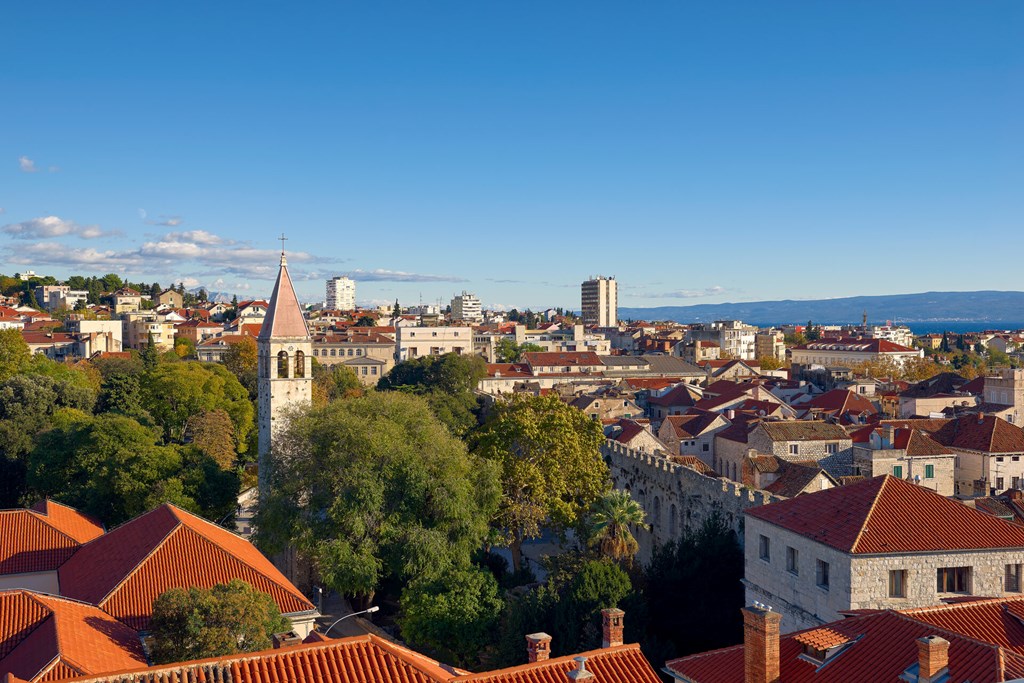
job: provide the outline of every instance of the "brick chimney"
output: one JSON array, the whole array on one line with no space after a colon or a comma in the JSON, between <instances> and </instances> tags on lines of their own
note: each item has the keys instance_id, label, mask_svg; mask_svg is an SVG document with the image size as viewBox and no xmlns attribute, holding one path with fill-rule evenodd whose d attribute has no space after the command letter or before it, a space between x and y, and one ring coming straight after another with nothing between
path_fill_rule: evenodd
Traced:
<instances>
[{"instance_id":1,"label":"brick chimney","mask_svg":"<svg viewBox=\"0 0 1024 683\"><path fill-rule=\"evenodd\" d=\"M272 635L273 649L283 649L297 646L302 644L302 639L293 631L277 633Z\"/></svg>"},{"instance_id":2,"label":"brick chimney","mask_svg":"<svg viewBox=\"0 0 1024 683\"><path fill-rule=\"evenodd\" d=\"M544 661L548 660L550 656L552 636L541 632L526 635L528 659L528 662L532 663Z\"/></svg>"},{"instance_id":3,"label":"brick chimney","mask_svg":"<svg viewBox=\"0 0 1024 683\"><path fill-rule=\"evenodd\" d=\"M602 647L605 648L621 646L623 644L624 614L623 610L615 608L608 608L601 611L602 623Z\"/></svg>"},{"instance_id":4,"label":"brick chimney","mask_svg":"<svg viewBox=\"0 0 1024 683\"><path fill-rule=\"evenodd\" d=\"M781 615L761 605L742 608L744 627L744 683L777 683L780 679L780 629Z\"/></svg>"},{"instance_id":5,"label":"brick chimney","mask_svg":"<svg viewBox=\"0 0 1024 683\"><path fill-rule=\"evenodd\" d=\"M948 651L950 643L946 640L938 636L928 636L917 640L919 664L918 683L929 683L938 679L938 675L948 671Z\"/></svg>"}]
</instances>

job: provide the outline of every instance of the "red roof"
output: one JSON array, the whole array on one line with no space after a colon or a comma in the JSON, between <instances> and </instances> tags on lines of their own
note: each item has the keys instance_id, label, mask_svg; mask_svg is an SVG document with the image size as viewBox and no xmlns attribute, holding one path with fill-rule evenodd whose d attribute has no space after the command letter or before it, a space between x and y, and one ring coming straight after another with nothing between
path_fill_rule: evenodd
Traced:
<instances>
[{"instance_id":1,"label":"red roof","mask_svg":"<svg viewBox=\"0 0 1024 683\"><path fill-rule=\"evenodd\" d=\"M288 272L285 258L282 254L279 272L272 294L259 336L261 339L284 338L308 338L309 334L306 323Z\"/></svg>"},{"instance_id":2,"label":"red roof","mask_svg":"<svg viewBox=\"0 0 1024 683\"><path fill-rule=\"evenodd\" d=\"M932 438L947 447L991 453L1024 453L1024 430L996 416L979 414L961 417L947 422L938 430L931 434Z\"/></svg>"},{"instance_id":3,"label":"red roof","mask_svg":"<svg viewBox=\"0 0 1024 683\"><path fill-rule=\"evenodd\" d=\"M102 673L146 665L146 658L136 633L96 607L71 600L23 590L0 591L0 679L8 674L27 681L53 681L82 675Z\"/></svg>"},{"instance_id":4,"label":"red roof","mask_svg":"<svg viewBox=\"0 0 1024 683\"><path fill-rule=\"evenodd\" d=\"M675 435L680 438L693 438L700 435L712 424L721 417L720 414L695 408L683 415L674 415L666 417L666 421L670 424Z\"/></svg>"},{"instance_id":5,"label":"red roof","mask_svg":"<svg viewBox=\"0 0 1024 683\"><path fill-rule=\"evenodd\" d=\"M807 343L793 348L799 350L823 350L847 352L882 353L908 352L917 353L914 349L882 339L863 339L844 337L846 338L832 338Z\"/></svg>"},{"instance_id":6,"label":"red roof","mask_svg":"<svg viewBox=\"0 0 1024 683\"><path fill-rule=\"evenodd\" d=\"M194 586L206 588L238 578L247 582L257 590L270 594L283 614L311 611L314 606L249 542L214 524L169 504L165 504L132 520L83 546L58 570L62 594L97 605L121 621L138 630L145 630L148 624L154 599L169 588Z\"/></svg>"},{"instance_id":7,"label":"red roof","mask_svg":"<svg viewBox=\"0 0 1024 683\"><path fill-rule=\"evenodd\" d=\"M695 390L686 383L680 383L664 394L660 396L650 396L648 399L648 404L670 407L676 406L691 407L695 405L696 401L694 397Z\"/></svg>"},{"instance_id":8,"label":"red roof","mask_svg":"<svg viewBox=\"0 0 1024 683\"><path fill-rule=\"evenodd\" d=\"M594 674L594 683L659 683L659 678L636 644L630 644L555 658L540 662L526 664L510 668L457 677L452 682L472 681L476 683L566 683L570 680L566 674L579 667L574 657L586 657L586 669Z\"/></svg>"},{"instance_id":9,"label":"red roof","mask_svg":"<svg viewBox=\"0 0 1024 683\"><path fill-rule=\"evenodd\" d=\"M783 636L780 641L780 683L838 683L899 681L901 674L918 662L917 639L938 634L949 641L949 683L1004 681L1024 673L1023 661L1012 652L1001 651L997 646L938 628L913 616L893 611L881 611L854 617ZM736 683L744 681L744 646L739 645L669 661L665 664L675 675L693 683ZM839 642L843 637L849 642L822 666L803 659L803 640L814 642ZM808 494L793 500L801 500L815 494Z\"/></svg>"},{"instance_id":10,"label":"red roof","mask_svg":"<svg viewBox=\"0 0 1024 683\"><path fill-rule=\"evenodd\" d=\"M859 415L864 414L873 415L878 413L877 409L866 398L851 391L843 389L834 389L823 394L816 396L809 401L799 404L798 409L813 409L830 414L844 416L848 414Z\"/></svg>"},{"instance_id":11,"label":"red roof","mask_svg":"<svg viewBox=\"0 0 1024 683\"><path fill-rule=\"evenodd\" d=\"M998 548L1024 548L1024 528L987 515L927 489L899 479L884 475L846 486L813 493L788 500L746 510L745 514L788 530L812 540L848 553L861 554L881 554L911 552L933 552Z\"/></svg>"},{"instance_id":12,"label":"red roof","mask_svg":"<svg viewBox=\"0 0 1024 683\"><path fill-rule=\"evenodd\" d=\"M0 512L0 575L47 571L54 571L70 558L81 544L90 541L103 533L103 529L98 522L68 507L46 500L29 509L5 510Z\"/></svg>"}]
</instances>

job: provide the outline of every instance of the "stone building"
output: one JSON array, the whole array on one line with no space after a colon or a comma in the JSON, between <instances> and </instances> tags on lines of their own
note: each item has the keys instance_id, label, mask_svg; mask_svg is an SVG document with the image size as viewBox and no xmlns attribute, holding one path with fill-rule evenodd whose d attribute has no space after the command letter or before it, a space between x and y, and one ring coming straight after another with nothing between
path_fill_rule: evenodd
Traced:
<instances>
[{"instance_id":1,"label":"stone building","mask_svg":"<svg viewBox=\"0 0 1024 683\"><path fill-rule=\"evenodd\" d=\"M349 330L347 334L328 334L318 335L313 338L313 355L321 365L343 364L350 367L364 385L370 386L375 385L379 379L390 371L395 364L394 358L395 342L393 338L376 332L356 332Z\"/></svg>"},{"instance_id":2,"label":"stone building","mask_svg":"<svg viewBox=\"0 0 1024 683\"><path fill-rule=\"evenodd\" d=\"M853 448L854 470L856 474L870 478L887 474L910 481L933 490L944 496L952 496L955 492L955 474L956 454L917 429L886 426L881 428L871 427L865 428L869 433L866 441L855 444Z\"/></svg>"},{"instance_id":3,"label":"stone building","mask_svg":"<svg viewBox=\"0 0 1024 683\"><path fill-rule=\"evenodd\" d=\"M714 461L714 435L729 426L729 422L722 414L695 408L691 408L686 414L666 416L657 433L658 438L668 447L670 453L680 455L692 455L698 457L708 466L713 467Z\"/></svg>"},{"instance_id":4,"label":"stone building","mask_svg":"<svg viewBox=\"0 0 1024 683\"><path fill-rule=\"evenodd\" d=\"M745 585L747 602L763 602L782 614L782 632L809 628L840 619L847 610L904 609L938 604L943 600L973 596L1021 596L1024 555L1024 528L983 513L922 487L887 475L745 511Z\"/></svg>"},{"instance_id":5,"label":"stone building","mask_svg":"<svg viewBox=\"0 0 1024 683\"><path fill-rule=\"evenodd\" d=\"M423 356L438 356L450 353L461 355L469 355L473 353L474 331L472 327L435 327L403 326L396 326L395 361L400 362Z\"/></svg>"},{"instance_id":6,"label":"stone building","mask_svg":"<svg viewBox=\"0 0 1024 683\"><path fill-rule=\"evenodd\" d=\"M763 454L773 455L788 461L814 461L832 476L836 478L853 474L852 439L841 426L822 421L770 420L735 424L730 428L718 432L715 437L715 470L739 482L744 461L751 449Z\"/></svg>"}]
</instances>

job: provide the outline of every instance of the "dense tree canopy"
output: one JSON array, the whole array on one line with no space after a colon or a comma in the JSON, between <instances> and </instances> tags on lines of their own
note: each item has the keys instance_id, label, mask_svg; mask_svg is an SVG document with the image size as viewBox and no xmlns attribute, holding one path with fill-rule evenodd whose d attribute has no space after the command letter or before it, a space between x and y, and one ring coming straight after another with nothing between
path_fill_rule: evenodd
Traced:
<instances>
[{"instance_id":1,"label":"dense tree canopy","mask_svg":"<svg viewBox=\"0 0 1024 683\"><path fill-rule=\"evenodd\" d=\"M312 558L325 584L341 592L369 597L387 577L403 580L437 577L468 563L471 552L483 542L500 493L495 467L467 453L464 445L441 426L423 399L399 392L372 392L367 395L296 412L275 447L273 466L268 473L271 495L261 503L257 522L260 546L272 553L290 543Z\"/></svg>"},{"instance_id":2,"label":"dense tree canopy","mask_svg":"<svg viewBox=\"0 0 1024 683\"><path fill-rule=\"evenodd\" d=\"M514 568L519 570L521 544L525 539L539 536L544 526L560 531L576 526L584 513L597 498L609 488L609 471L599 452L604 439L600 424L555 396L537 396L518 394L498 404L476 439L475 452L485 459L499 463L504 494L495 522L511 546Z\"/></svg>"},{"instance_id":3,"label":"dense tree canopy","mask_svg":"<svg viewBox=\"0 0 1024 683\"><path fill-rule=\"evenodd\" d=\"M226 584L219 584L208 590L194 587L188 589L174 588L163 593L154 602L151 624L152 642L152 656L155 663L162 664L268 649L272 646L272 635L290 630L290 626L270 596L255 590L248 584L237 578Z\"/></svg>"},{"instance_id":4,"label":"dense tree canopy","mask_svg":"<svg viewBox=\"0 0 1024 683\"><path fill-rule=\"evenodd\" d=\"M25 369L29 362L31 354L28 346L19 330L14 328L0 330L0 381L5 381Z\"/></svg>"},{"instance_id":5,"label":"dense tree canopy","mask_svg":"<svg viewBox=\"0 0 1024 683\"><path fill-rule=\"evenodd\" d=\"M377 383L380 390L397 390L425 396L434 413L455 436L465 436L477 423L476 413L479 409L479 403L474 391L480 379L486 376L486 363L479 356L464 356L451 353L440 356L426 356L399 363Z\"/></svg>"},{"instance_id":6,"label":"dense tree canopy","mask_svg":"<svg viewBox=\"0 0 1024 683\"><path fill-rule=\"evenodd\" d=\"M182 441L189 419L208 411L223 409L231 418L235 432L235 441L240 451L245 449L249 434L253 428L254 409L247 392L231 372L221 365L184 362L180 363L161 363L147 375L143 388L144 406L162 428L166 441Z\"/></svg>"}]
</instances>

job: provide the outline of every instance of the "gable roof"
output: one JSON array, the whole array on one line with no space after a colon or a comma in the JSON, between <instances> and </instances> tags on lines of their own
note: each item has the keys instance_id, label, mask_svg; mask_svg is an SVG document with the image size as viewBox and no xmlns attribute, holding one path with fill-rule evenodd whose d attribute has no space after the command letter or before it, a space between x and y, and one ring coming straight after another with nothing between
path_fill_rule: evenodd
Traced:
<instances>
[{"instance_id":1,"label":"gable roof","mask_svg":"<svg viewBox=\"0 0 1024 683\"><path fill-rule=\"evenodd\" d=\"M931 435L935 440L948 447L992 453L1024 453L1024 430L996 416L980 414L965 416L950 420Z\"/></svg>"},{"instance_id":2,"label":"gable roof","mask_svg":"<svg viewBox=\"0 0 1024 683\"><path fill-rule=\"evenodd\" d=\"M887 475L845 486L813 493L743 511L748 515L847 553L860 554L915 553L998 548L1024 548L1024 528L987 515L927 489Z\"/></svg>"},{"instance_id":3,"label":"gable roof","mask_svg":"<svg viewBox=\"0 0 1024 683\"><path fill-rule=\"evenodd\" d=\"M113 616L137 630L145 630L148 626L154 599L169 588L194 586L206 588L238 578L247 582L257 590L270 594L283 614L311 611L315 608L261 553L246 540L214 524L170 504L165 504L132 520L83 546L59 570L60 589L65 595L97 605Z\"/></svg>"},{"instance_id":4,"label":"gable roof","mask_svg":"<svg viewBox=\"0 0 1024 683\"><path fill-rule=\"evenodd\" d=\"M831 423L820 421L808 421L778 420L759 423L770 440L777 442L802 441L839 440L846 440L850 438L846 431L839 426Z\"/></svg>"},{"instance_id":5,"label":"gable roof","mask_svg":"<svg viewBox=\"0 0 1024 683\"><path fill-rule=\"evenodd\" d=\"M146 659L140 642L136 633L96 607L75 601L26 590L0 591L0 678L10 674L25 681L54 680L145 665Z\"/></svg>"},{"instance_id":6,"label":"gable roof","mask_svg":"<svg viewBox=\"0 0 1024 683\"><path fill-rule=\"evenodd\" d=\"M309 338L309 331L288 272L286 259L282 252L279 272L259 335L259 339L288 338ZM244 307L240 305L239 310Z\"/></svg>"},{"instance_id":7,"label":"gable roof","mask_svg":"<svg viewBox=\"0 0 1024 683\"><path fill-rule=\"evenodd\" d=\"M566 683L570 680L566 674L578 667L575 657L586 657L586 670L593 674L595 683L659 683L660 679L644 656L636 643L586 652L503 669L455 677L452 682L495 683Z\"/></svg>"},{"instance_id":8,"label":"gable roof","mask_svg":"<svg viewBox=\"0 0 1024 683\"><path fill-rule=\"evenodd\" d=\"M918 429L895 429L894 433L893 446L897 449L905 450L907 456L920 456L953 455L951 451Z\"/></svg>"},{"instance_id":9,"label":"gable roof","mask_svg":"<svg viewBox=\"0 0 1024 683\"><path fill-rule=\"evenodd\" d=\"M808 401L801 403L798 407L802 409L814 409L831 414L845 415L850 412L855 415L866 414L872 415L879 413L872 403L862 396L846 389L834 389L823 394L815 396Z\"/></svg>"},{"instance_id":10,"label":"gable roof","mask_svg":"<svg viewBox=\"0 0 1024 683\"><path fill-rule=\"evenodd\" d=\"M840 486L838 482L820 467L795 463L780 461L780 467L781 471L777 479L763 489L784 498L792 498L804 493L805 489L820 476L827 478L833 487Z\"/></svg>"},{"instance_id":11,"label":"gable roof","mask_svg":"<svg viewBox=\"0 0 1024 683\"><path fill-rule=\"evenodd\" d=\"M1012 652L1003 651L998 646L939 628L908 614L888 610L864 614L782 636L780 640L780 683L849 683L853 681L899 681L902 673L918 662L917 639L937 634L949 641L949 683L965 683L969 681L1003 681L1024 673L1024 662ZM694 683L734 683L744 680L744 645L730 647L668 661L665 666L676 676ZM817 666L801 658L804 642L849 642L823 666Z\"/></svg>"},{"instance_id":12,"label":"gable roof","mask_svg":"<svg viewBox=\"0 0 1024 683\"><path fill-rule=\"evenodd\" d=\"M80 545L102 535L104 529L98 522L74 509L49 500L42 500L30 509L0 510L0 575L47 571L54 571L70 558Z\"/></svg>"},{"instance_id":13,"label":"gable roof","mask_svg":"<svg viewBox=\"0 0 1024 683\"><path fill-rule=\"evenodd\" d=\"M648 399L648 405L656 405L669 407L674 406L678 406L689 407L694 406L698 398L694 389L688 383L680 383L660 396L650 396Z\"/></svg>"},{"instance_id":14,"label":"gable roof","mask_svg":"<svg viewBox=\"0 0 1024 683\"><path fill-rule=\"evenodd\" d=\"M724 419L720 414L695 408L691 408L686 414L667 416L664 421L669 424L677 438L693 438L702 434L713 424L720 419Z\"/></svg>"}]
</instances>

